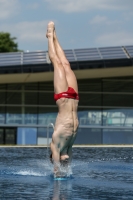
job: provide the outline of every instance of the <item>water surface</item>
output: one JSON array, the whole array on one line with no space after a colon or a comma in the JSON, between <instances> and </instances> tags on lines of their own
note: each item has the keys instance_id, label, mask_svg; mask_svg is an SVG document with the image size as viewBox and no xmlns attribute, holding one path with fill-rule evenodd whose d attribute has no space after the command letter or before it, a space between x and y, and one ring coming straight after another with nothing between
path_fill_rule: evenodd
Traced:
<instances>
[{"instance_id":1,"label":"water surface","mask_svg":"<svg viewBox=\"0 0 133 200\"><path fill-rule=\"evenodd\" d=\"M73 177L69 179L64 181L59 181L53 180L52 176L52 165L47 158L47 148L0 148L0 200L15 200L19 199L42 200L47 200L51 199L56 200L85 200L107 200L105 199L114 200L120 200L122 199L133 200L133 148L73 148L72 176Z\"/></svg>"}]
</instances>

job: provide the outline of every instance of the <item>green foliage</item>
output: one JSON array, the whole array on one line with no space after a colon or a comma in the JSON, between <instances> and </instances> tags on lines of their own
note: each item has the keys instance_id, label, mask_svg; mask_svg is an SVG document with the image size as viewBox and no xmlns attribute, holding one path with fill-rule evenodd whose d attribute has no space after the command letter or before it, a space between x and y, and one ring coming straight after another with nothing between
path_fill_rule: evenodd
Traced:
<instances>
[{"instance_id":1,"label":"green foliage","mask_svg":"<svg viewBox=\"0 0 133 200\"><path fill-rule=\"evenodd\" d=\"M12 38L10 34L11 33L8 33L0 32L0 53L5 52L15 52L19 51L18 48L18 44L13 40L17 40L16 39L15 37Z\"/></svg>"}]
</instances>

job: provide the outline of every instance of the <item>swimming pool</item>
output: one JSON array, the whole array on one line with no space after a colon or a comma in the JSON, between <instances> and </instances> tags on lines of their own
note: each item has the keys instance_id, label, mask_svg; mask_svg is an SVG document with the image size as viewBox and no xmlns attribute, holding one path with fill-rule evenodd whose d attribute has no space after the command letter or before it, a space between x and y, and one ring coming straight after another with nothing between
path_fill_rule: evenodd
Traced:
<instances>
[{"instance_id":1,"label":"swimming pool","mask_svg":"<svg viewBox=\"0 0 133 200\"><path fill-rule=\"evenodd\" d=\"M73 148L72 176L72 178L65 181L58 181L54 180L51 176L52 170L52 165L47 159L47 148L16 148L0 148L0 200L15 200L19 199L42 200L47 200L51 199L58 200L82 200L86 199L93 200L104 200L108 199L113 200L120 200L122 199L133 200L133 148Z\"/></svg>"}]
</instances>

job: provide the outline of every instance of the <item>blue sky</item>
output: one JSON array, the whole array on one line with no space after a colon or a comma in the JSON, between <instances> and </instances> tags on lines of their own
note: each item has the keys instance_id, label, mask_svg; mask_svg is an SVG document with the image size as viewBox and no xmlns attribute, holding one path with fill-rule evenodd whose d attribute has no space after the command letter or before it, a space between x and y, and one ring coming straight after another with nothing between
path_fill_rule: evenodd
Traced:
<instances>
[{"instance_id":1,"label":"blue sky","mask_svg":"<svg viewBox=\"0 0 133 200\"><path fill-rule=\"evenodd\" d=\"M19 49L32 51L41 50L47 50L47 40L45 36L48 21L53 20L56 26L56 31L58 35L60 42L64 49L88 48L95 47L116 46L129 45L133 45L133 10L132 12L133 4L133 0L0 0L0 31L6 32L10 32L13 37L16 36L19 47Z\"/></svg>"}]
</instances>

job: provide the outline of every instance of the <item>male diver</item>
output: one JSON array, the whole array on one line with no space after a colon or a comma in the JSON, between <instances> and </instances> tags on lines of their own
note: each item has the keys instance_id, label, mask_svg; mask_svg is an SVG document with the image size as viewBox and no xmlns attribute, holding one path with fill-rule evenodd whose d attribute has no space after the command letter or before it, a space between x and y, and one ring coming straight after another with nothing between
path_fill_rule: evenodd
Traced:
<instances>
[{"instance_id":1,"label":"male diver","mask_svg":"<svg viewBox=\"0 0 133 200\"><path fill-rule=\"evenodd\" d=\"M61 163L66 163L67 165L71 163L72 157L72 146L75 140L77 132L78 126L78 122L77 111L79 99L77 81L74 73L71 69L70 64L67 59L63 50L59 43L56 35L54 22L49 22L47 28L47 32L46 36L48 39L48 54L54 68L54 100L55 100L58 107L58 114L56 120L52 137L52 141L50 145L51 151L51 160L54 164L54 175L56 178L60 174L58 164Z\"/></svg>"}]
</instances>

